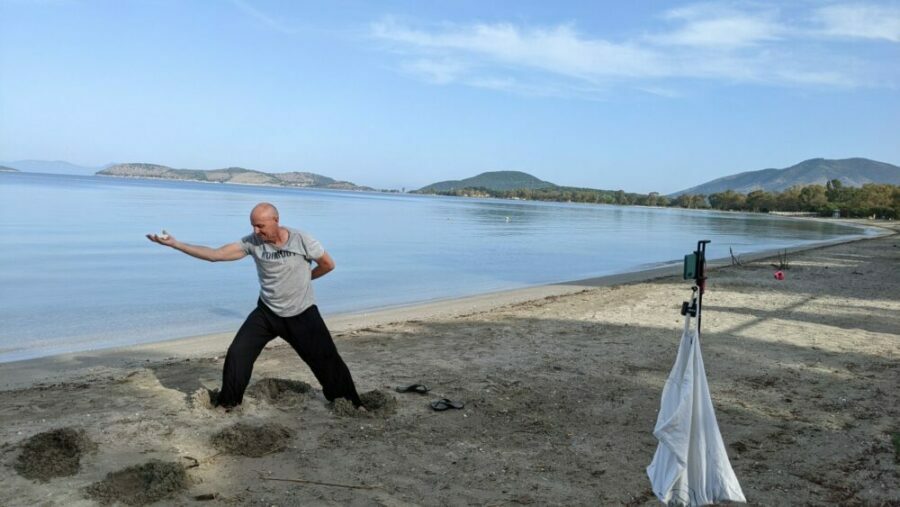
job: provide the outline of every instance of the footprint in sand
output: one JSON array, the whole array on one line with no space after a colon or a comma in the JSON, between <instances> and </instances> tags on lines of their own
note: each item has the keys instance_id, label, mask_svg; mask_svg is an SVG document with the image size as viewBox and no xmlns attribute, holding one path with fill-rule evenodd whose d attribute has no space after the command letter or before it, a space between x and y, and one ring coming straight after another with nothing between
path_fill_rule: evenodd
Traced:
<instances>
[{"instance_id":1,"label":"footprint in sand","mask_svg":"<svg viewBox=\"0 0 900 507\"><path fill-rule=\"evenodd\" d=\"M212 446L224 453L228 454L252 457L259 457L284 450L293 434L291 430L281 425L272 423L265 423L256 425L245 423L236 423L215 434L211 440Z\"/></svg>"},{"instance_id":2,"label":"footprint in sand","mask_svg":"<svg viewBox=\"0 0 900 507\"><path fill-rule=\"evenodd\" d=\"M247 395L259 400L263 400L270 404L285 407L291 407L305 402L312 391L312 387L308 384L304 382L287 379L273 378L264 378L253 384L247 391Z\"/></svg>"},{"instance_id":3,"label":"footprint in sand","mask_svg":"<svg viewBox=\"0 0 900 507\"><path fill-rule=\"evenodd\" d=\"M246 397L280 407L295 407L304 403L309 397L313 390L311 386L305 382L278 378L264 378L251 385L246 392ZM190 407L211 410L217 408L218 389L200 388L190 396Z\"/></svg>"},{"instance_id":4,"label":"footprint in sand","mask_svg":"<svg viewBox=\"0 0 900 507\"><path fill-rule=\"evenodd\" d=\"M342 398L335 400L333 407L333 412L340 417L380 417L384 418L394 413L397 407L397 402L394 397L380 390L373 390L361 394L360 399L365 411L358 410L349 400Z\"/></svg>"}]
</instances>

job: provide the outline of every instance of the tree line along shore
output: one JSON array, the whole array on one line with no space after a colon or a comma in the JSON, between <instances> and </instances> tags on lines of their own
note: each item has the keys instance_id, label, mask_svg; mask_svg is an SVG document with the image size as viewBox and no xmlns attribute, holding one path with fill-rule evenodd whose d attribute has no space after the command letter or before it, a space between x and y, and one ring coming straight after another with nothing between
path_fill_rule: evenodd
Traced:
<instances>
[{"instance_id":1,"label":"tree line along shore","mask_svg":"<svg viewBox=\"0 0 900 507\"><path fill-rule=\"evenodd\" d=\"M900 215L900 185L867 183L859 187L844 186L840 180L832 179L825 184L796 185L779 192L755 190L745 194L732 190L709 194L682 194L675 197L670 197L654 192L648 194L630 193L622 191L559 187L542 189L497 190L483 187L471 187L440 191L421 192L449 196L486 197L527 200L625 205L634 205L755 212L800 212L829 217L858 218L873 217L896 220Z\"/></svg>"}]
</instances>

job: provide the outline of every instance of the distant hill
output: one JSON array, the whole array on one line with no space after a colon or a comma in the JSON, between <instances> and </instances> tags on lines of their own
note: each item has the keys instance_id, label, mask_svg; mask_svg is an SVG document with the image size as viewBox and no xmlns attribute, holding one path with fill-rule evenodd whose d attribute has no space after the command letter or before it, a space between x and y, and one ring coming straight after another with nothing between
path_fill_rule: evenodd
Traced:
<instances>
[{"instance_id":1,"label":"distant hill","mask_svg":"<svg viewBox=\"0 0 900 507\"><path fill-rule=\"evenodd\" d=\"M116 164L96 172L97 175L117 177L150 178L258 185L267 185L320 188L351 190L373 190L369 187L359 186L347 181L337 181L328 177L312 173L303 172L269 173L237 167L212 170L175 169L166 166L142 163L129 163L125 164Z\"/></svg>"},{"instance_id":2,"label":"distant hill","mask_svg":"<svg viewBox=\"0 0 900 507\"><path fill-rule=\"evenodd\" d=\"M785 169L766 169L741 173L721 178L671 194L671 198L684 194L701 194L708 195L729 190L746 193L759 189L774 192L779 192L796 185L824 184L833 179L839 179L845 186L858 187L868 183L882 183L900 185L900 167L863 158L854 158L835 160L818 158L807 160Z\"/></svg>"},{"instance_id":3,"label":"distant hill","mask_svg":"<svg viewBox=\"0 0 900 507\"><path fill-rule=\"evenodd\" d=\"M84 175L93 175L100 167L93 167L81 166L63 161L22 160L10 162L3 162L2 165L25 172L33 172L53 174Z\"/></svg>"},{"instance_id":4,"label":"distant hill","mask_svg":"<svg viewBox=\"0 0 900 507\"><path fill-rule=\"evenodd\" d=\"M0 172L20 172L16 169L12 168L0 165Z\"/></svg>"},{"instance_id":5,"label":"distant hill","mask_svg":"<svg viewBox=\"0 0 900 507\"><path fill-rule=\"evenodd\" d=\"M470 178L459 180L444 181L428 185L419 189L414 193L428 193L445 192L467 188L481 188L498 191L525 189L536 189L557 188L555 184L541 180L524 172L516 171L497 171L493 172L486 172Z\"/></svg>"}]
</instances>

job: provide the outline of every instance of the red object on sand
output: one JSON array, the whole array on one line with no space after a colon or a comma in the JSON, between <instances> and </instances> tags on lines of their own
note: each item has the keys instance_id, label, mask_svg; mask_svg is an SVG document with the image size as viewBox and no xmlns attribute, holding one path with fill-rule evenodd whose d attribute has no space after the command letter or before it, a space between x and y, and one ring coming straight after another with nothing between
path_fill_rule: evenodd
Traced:
<instances>
[{"instance_id":1,"label":"red object on sand","mask_svg":"<svg viewBox=\"0 0 900 507\"><path fill-rule=\"evenodd\" d=\"M779 270L778 272L777 270L774 274L775 279L780 280L784 280L785 276L783 272Z\"/></svg>"}]
</instances>

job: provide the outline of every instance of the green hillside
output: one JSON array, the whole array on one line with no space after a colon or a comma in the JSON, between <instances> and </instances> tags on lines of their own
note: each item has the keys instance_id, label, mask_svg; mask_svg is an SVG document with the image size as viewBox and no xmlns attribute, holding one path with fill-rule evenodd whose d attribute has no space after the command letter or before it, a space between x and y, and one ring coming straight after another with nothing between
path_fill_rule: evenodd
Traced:
<instances>
[{"instance_id":1,"label":"green hillside","mask_svg":"<svg viewBox=\"0 0 900 507\"><path fill-rule=\"evenodd\" d=\"M766 169L740 173L720 178L671 194L672 197L687 194L695 195L699 194L708 195L729 190L741 193L748 193L755 190L762 190L772 192L780 192L794 186L823 185L832 180L838 180L846 187L859 187L868 183L900 185L900 167L885 163L862 158L856 158L833 160L817 158L808 160L784 169Z\"/></svg>"},{"instance_id":2,"label":"green hillside","mask_svg":"<svg viewBox=\"0 0 900 507\"><path fill-rule=\"evenodd\" d=\"M526 189L530 190L556 188L555 184L541 180L529 174L518 171L496 171L492 172L486 172L470 178L459 180L444 181L425 186L414 192L419 193L435 193L446 192L468 188L475 188L499 191Z\"/></svg>"}]
</instances>

